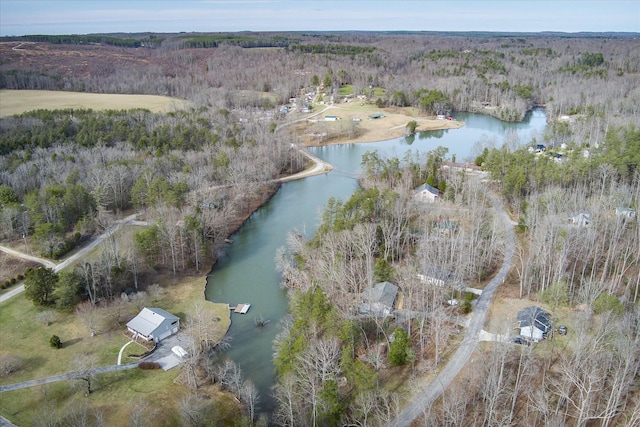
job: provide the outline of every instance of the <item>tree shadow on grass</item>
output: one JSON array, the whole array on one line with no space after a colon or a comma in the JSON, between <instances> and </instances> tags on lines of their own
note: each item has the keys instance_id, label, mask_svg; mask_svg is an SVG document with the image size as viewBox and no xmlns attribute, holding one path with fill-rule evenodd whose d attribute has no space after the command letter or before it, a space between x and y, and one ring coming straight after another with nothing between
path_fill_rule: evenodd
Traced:
<instances>
[{"instance_id":1,"label":"tree shadow on grass","mask_svg":"<svg viewBox=\"0 0 640 427\"><path fill-rule=\"evenodd\" d=\"M61 348L66 348L71 346L83 340L83 338L81 337L62 342L62 344Z\"/></svg>"},{"instance_id":2,"label":"tree shadow on grass","mask_svg":"<svg viewBox=\"0 0 640 427\"><path fill-rule=\"evenodd\" d=\"M46 357L37 355L36 356L32 356L26 357L23 358L24 363L23 368L27 369L31 369L35 367L39 367L46 363L47 359Z\"/></svg>"}]
</instances>

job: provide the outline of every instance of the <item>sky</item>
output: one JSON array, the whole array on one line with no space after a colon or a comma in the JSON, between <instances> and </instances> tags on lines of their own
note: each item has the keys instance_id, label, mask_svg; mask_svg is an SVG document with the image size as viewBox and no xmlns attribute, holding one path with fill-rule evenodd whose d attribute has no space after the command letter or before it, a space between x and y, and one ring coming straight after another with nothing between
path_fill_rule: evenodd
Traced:
<instances>
[{"instance_id":1,"label":"sky","mask_svg":"<svg viewBox=\"0 0 640 427\"><path fill-rule=\"evenodd\" d=\"M0 36L35 34L69 34L157 32L218 32L257 31L337 31L341 30L416 31L481 31L526 32L556 31L565 32L640 32L640 0L442 0L438 1L416 0L345 0L341 1L291 0L272 1L262 0L181 0L60 0L54 1L24 0L0 0Z\"/></svg>"}]
</instances>

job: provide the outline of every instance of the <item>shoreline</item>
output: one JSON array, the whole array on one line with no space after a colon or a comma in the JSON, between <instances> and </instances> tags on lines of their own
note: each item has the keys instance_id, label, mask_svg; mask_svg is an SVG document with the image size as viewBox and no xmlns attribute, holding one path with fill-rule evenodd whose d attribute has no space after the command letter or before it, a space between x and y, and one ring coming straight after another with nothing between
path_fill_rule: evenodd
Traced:
<instances>
[{"instance_id":1,"label":"shoreline","mask_svg":"<svg viewBox=\"0 0 640 427\"><path fill-rule=\"evenodd\" d=\"M417 123L415 133L427 131L457 129L464 126L465 122L454 120L438 119L433 116L420 116L414 108L366 108L346 106L329 106L315 114L316 118L309 117L304 121L299 120L291 123L301 135L302 140L301 147L307 147L359 143L375 143L407 136L406 125L413 120ZM327 116L335 116L337 120L328 122L323 118ZM382 117L374 119L369 116L382 113ZM325 136L328 139L322 140Z\"/></svg>"}]
</instances>

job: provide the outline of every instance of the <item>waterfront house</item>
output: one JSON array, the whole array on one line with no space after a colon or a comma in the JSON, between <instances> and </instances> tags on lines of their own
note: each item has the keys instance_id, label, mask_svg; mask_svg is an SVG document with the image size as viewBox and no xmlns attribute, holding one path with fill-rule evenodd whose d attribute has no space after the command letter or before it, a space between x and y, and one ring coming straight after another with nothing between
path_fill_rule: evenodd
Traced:
<instances>
[{"instance_id":1,"label":"waterfront house","mask_svg":"<svg viewBox=\"0 0 640 427\"><path fill-rule=\"evenodd\" d=\"M178 332L179 328L179 318L176 316L160 308L146 308L145 306L137 316L127 323L127 330L132 334L134 339L139 337L147 341L151 341L158 342Z\"/></svg>"}]
</instances>

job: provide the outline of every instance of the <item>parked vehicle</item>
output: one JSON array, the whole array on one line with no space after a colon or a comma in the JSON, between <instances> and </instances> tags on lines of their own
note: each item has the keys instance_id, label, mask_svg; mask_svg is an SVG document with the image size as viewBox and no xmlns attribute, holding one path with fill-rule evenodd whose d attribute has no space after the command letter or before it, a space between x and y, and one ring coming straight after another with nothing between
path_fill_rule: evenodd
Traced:
<instances>
[{"instance_id":1,"label":"parked vehicle","mask_svg":"<svg viewBox=\"0 0 640 427\"><path fill-rule=\"evenodd\" d=\"M512 338L511 338L510 342L521 345L525 345L528 346L530 345L530 341L529 341L525 338L521 336L516 336Z\"/></svg>"}]
</instances>

